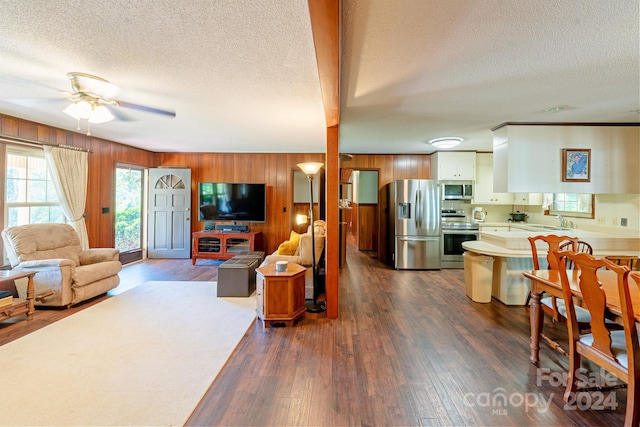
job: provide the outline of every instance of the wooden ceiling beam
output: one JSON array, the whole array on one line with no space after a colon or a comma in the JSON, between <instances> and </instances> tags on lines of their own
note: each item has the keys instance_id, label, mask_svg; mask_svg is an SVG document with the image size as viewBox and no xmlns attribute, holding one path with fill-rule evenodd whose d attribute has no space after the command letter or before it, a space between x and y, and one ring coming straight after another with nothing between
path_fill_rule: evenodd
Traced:
<instances>
[{"instance_id":1,"label":"wooden ceiling beam","mask_svg":"<svg viewBox=\"0 0 640 427\"><path fill-rule=\"evenodd\" d=\"M340 104L339 96L340 50L340 0L308 0L309 9L316 56L327 127L337 126L339 122Z\"/></svg>"}]
</instances>

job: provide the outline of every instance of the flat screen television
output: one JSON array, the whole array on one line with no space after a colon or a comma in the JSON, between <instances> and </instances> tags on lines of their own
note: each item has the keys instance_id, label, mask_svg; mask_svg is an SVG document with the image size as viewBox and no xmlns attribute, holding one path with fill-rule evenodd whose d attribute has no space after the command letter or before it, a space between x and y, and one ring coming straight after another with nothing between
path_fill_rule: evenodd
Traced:
<instances>
[{"instance_id":1,"label":"flat screen television","mask_svg":"<svg viewBox=\"0 0 640 427\"><path fill-rule=\"evenodd\" d=\"M266 184L246 183L226 183L202 182L198 184L199 221L229 221L252 222L266 222Z\"/></svg>"}]
</instances>

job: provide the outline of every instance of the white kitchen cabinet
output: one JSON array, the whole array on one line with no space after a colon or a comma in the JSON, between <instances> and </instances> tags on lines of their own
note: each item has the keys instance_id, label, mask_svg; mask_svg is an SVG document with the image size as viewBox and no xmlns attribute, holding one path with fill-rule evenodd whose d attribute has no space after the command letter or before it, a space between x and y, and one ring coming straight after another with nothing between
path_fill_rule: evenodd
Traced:
<instances>
[{"instance_id":1,"label":"white kitchen cabinet","mask_svg":"<svg viewBox=\"0 0 640 427\"><path fill-rule=\"evenodd\" d=\"M513 205L536 205L541 206L543 201L543 193L513 193Z\"/></svg>"},{"instance_id":2,"label":"white kitchen cabinet","mask_svg":"<svg viewBox=\"0 0 640 427\"><path fill-rule=\"evenodd\" d=\"M432 157L432 170L436 171L438 181L439 180L476 180L476 152L436 152Z\"/></svg>"},{"instance_id":3,"label":"white kitchen cabinet","mask_svg":"<svg viewBox=\"0 0 640 427\"><path fill-rule=\"evenodd\" d=\"M493 153L478 153L476 161L476 177L472 204L512 205L514 199L514 195L510 193L495 193L493 190Z\"/></svg>"}]
</instances>

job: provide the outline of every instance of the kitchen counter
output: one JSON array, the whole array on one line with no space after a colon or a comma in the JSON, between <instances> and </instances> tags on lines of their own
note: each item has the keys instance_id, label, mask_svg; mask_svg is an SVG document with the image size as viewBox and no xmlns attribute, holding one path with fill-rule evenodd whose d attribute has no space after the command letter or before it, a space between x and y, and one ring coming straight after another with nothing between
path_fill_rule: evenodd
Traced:
<instances>
[{"instance_id":1,"label":"kitchen counter","mask_svg":"<svg viewBox=\"0 0 640 427\"><path fill-rule=\"evenodd\" d=\"M481 240L475 241L462 242L462 247L466 250L483 255L504 257L527 258L532 258L531 249L525 250L516 250L507 248Z\"/></svg>"},{"instance_id":2,"label":"kitchen counter","mask_svg":"<svg viewBox=\"0 0 640 427\"><path fill-rule=\"evenodd\" d=\"M625 236L578 229L564 229L547 225L512 223L496 223L487 225L481 223L480 241L492 245L485 249L494 251L498 248L509 249L508 256L516 256L523 251L530 253L530 244L527 238L534 235L547 234L566 235L590 242L594 250L594 255L598 256L627 254L628 255L640 254L640 239L638 232L630 231L630 235Z\"/></svg>"},{"instance_id":3,"label":"kitchen counter","mask_svg":"<svg viewBox=\"0 0 640 427\"><path fill-rule=\"evenodd\" d=\"M529 291L529 281L522 276L522 271L534 269L530 245L528 237L543 234L565 235L578 238L589 242L593 247L595 256L600 257L608 255L640 255L640 238L616 235L583 230L558 229L558 227L516 223L481 223L480 240L463 242L462 247L467 251L493 258L492 283L492 296L508 305L524 305ZM546 268L546 248L541 242L540 251L542 267Z\"/></svg>"}]
</instances>

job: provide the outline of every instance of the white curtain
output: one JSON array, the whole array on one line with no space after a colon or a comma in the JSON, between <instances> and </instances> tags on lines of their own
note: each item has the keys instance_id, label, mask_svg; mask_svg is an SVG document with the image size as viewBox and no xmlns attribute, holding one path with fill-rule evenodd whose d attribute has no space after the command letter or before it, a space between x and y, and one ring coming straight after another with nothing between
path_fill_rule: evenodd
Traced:
<instances>
[{"instance_id":1,"label":"white curtain","mask_svg":"<svg viewBox=\"0 0 640 427\"><path fill-rule=\"evenodd\" d=\"M52 180L66 218L78 233L82 249L88 249L89 245L84 212L86 201L88 174L88 155L86 151L49 146L45 146L45 159L52 176Z\"/></svg>"}]
</instances>

